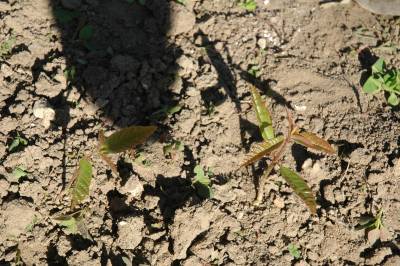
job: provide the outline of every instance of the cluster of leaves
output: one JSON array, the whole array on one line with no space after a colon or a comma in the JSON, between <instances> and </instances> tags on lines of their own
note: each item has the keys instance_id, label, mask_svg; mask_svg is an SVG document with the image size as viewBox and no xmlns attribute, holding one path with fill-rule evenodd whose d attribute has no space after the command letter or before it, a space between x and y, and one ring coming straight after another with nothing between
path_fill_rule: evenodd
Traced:
<instances>
[{"instance_id":1,"label":"cluster of leaves","mask_svg":"<svg viewBox=\"0 0 400 266\"><path fill-rule=\"evenodd\" d=\"M294 124L289 112L287 111L289 126L287 136L280 135L276 136L274 130L271 116L264 101L256 88L252 87L251 92L253 103L255 109L261 135L264 141L254 147L241 166L247 166L259 160L265 156L271 155L271 161L260 180L257 197L254 203L256 205L260 205L263 197L263 189L265 181L269 176L282 157L289 143L294 142L306 147L329 154L334 154L335 151L328 142L312 133L301 130ZM279 173L285 180L299 197L305 202L312 214L316 214L316 201L312 191L303 178L296 172L285 166L280 166Z\"/></svg>"},{"instance_id":2,"label":"cluster of leaves","mask_svg":"<svg viewBox=\"0 0 400 266\"><path fill-rule=\"evenodd\" d=\"M73 234L79 233L84 237L91 239L84 223L85 210L81 209L75 210L89 195L93 172L92 164L88 158L82 157L79 162L79 165L73 176L70 186L71 203L70 208L73 212L69 214L60 216L55 218L61 226L65 227L67 231ZM155 126L131 126L120 130L107 137L106 138L101 130L99 133L99 143L98 152L101 157L110 167L115 174L118 174L117 167L108 155L112 154L124 152L134 148L135 146L143 143L155 132L156 128Z\"/></svg>"},{"instance_id":3,"label":"cluster of leaves","mask_svg":"<svg viewBox=\"0 0 400 266\"><path fill-rule=\"evenodd\" d=\"M252 12L253 11L257 8L257 5L256 0L240 0L239 2L239 6L247 10L248 11Z\"/></svg>"},{"instance_id":4,"label":"cluster of leaves","mask_svg":"<svg viewBox=\"0 0 400 266\"><path fill-rule=\"evenodd\" d=\"M386 229L383 225L382 219L383 217L383 210L381 209L376 216L368 215L364 215L359 218L359 224L354 228L357 230L361 230L365 229L367 234L368 241L372 244L377 240L380 238L384 238L386 233L387 233Z\"/></svg>"},{"instance_id":5,"label":"cluster of leaves","mask_svg":"<svg viewBox=\"0 0 400 266\"><path fill-rule=\"evenodd\" d=\"M400 102L399 98L400 92L400 70L396 69L388 69L384 60L379 58L372 67L372 74L363 85L363 91L369 94L374 94L379 92L382 90L388 93L389 95L387 99L388 103L393 106L397 106Z\"/></svg>"}]
</instances>

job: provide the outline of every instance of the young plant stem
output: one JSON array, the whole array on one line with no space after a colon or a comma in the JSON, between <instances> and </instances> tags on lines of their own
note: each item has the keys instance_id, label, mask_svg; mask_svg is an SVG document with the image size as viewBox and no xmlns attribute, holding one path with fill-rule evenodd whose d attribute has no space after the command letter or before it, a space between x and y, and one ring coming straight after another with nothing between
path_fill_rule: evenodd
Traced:
<instances>
[{"instance_id":1,"label":"young plant stem","mask_svg":"<svg viewBox=\"0 0 400 266\"><path fill-rule=\"evenodd\" d=\"M277 163L278 163L282 156L287 146L291 140L293 133L297 131L297 127L294 125L292 117L287 108L286 110L289 127L287 136L281 145L278 151L274 155L270 164L266 170L260 178L257 193L256 199L254 200L253 205L258 206L262 203L262 201L264 194L264 190L265 184L273 169Z\"/></svg>"}]
</instances>

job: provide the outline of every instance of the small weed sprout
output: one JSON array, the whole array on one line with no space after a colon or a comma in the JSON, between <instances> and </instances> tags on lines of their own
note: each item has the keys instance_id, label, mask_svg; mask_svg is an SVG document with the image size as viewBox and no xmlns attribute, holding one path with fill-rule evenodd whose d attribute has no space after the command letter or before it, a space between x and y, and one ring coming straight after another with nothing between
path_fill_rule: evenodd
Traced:
<instances>
[{"instance_id":1,"label":"small weed sprout","mask_svg":"<svg viewBox=\"0 0 400 266\"><path fill-rule=\"evenodd\" d=\"M257 8L257 4L255 0L239 0L238 3L239 1L239 6L245 9L250 12L252 12Z\"/></svg>"},{"instance_id":2,"label":"small weed sprout","mask_svg":"<svg viewBox=\"0 0 400 266\"><path fill-rule=\"evenodd\" d=\"M204 171L202 167L200 165L196 165L194 169L195 177L192 183L193 186L199 196L204 199L207 198L212 198L214 194L210 184L211 184L211 182L209 176L213 174L211 172L210 170Z\"/></svg>"},{"instance_id":3,"label":"small weed sprout","mask_svg":"<svg viewBox=\"0 0 400 266\"><path fill-rule=\"evenodd\" d=\"M72 234L80 234L85 238L92 240L92 239L85 225L84 218L87 212L86 209L79 208L79 205L89 196L91 183L93 175L93 169L90 160L84 156L79 161L79 165L72 178L69 191L70 192L71 200L70 209L71 213L53 218L63 227ZM134 148L135 146L143 143L153 134L156 129L156 126L132 126L130 127L124 128L112 134L108 137L105 137L102 131L99 132L99 141L98 152L101 157L111 168L114 173L118 174L116 166L108 156L110 154L124 152Z\"/></svg>"},{"instance_id":4,"label":"small weed sprout","mask_svg":"<svg viewBox=\"0 0 400 266\"><path fill-rule=\"evenodd\" d=\"M363 91L369 94L374 94L379 92L383 90L389 94L387 101L390 105L395 106L399 105L400 101L399 99L400 91L400 70L396 69L388 69L384 60L380 58L372 66L372 74L363 85Z\"/></svg>"},{"instance_id":5,"label":"small weed sprout","mask_svg":"<svg viewBox=\"0 0 400 266\"><path fill-rule=\"evenodd\" d=\"M5 40L3 40L0 44L0 58L4 59L4 58L8 57L11 53L16 41L16 38L14 34L12 32L10 36Z\"/></svg>"},{"instance_id":6,"label":"small weed sprout","mask_svg":"<svg viewBox=\"0 0 400 266\"><path fill-rule=\"evenodd\" d=\"M296 259L302 258L301 257L301 252L297 246L294 244L292 243L288 245L288 250L291 255Z\"/></svg>"},{"instance_id":7,"label":"small weed sprout","mask_svg":"<svg viewBox=\"0 0 400 266\"><path fill-rule=\"evenodd\" d=\"M383 220L382 222L383 215L383 211L384 210L380 209L377 214L376 216L368 215L364 215L359 218L359 222L357 226L356 224L355 230L361 230L365 229L369 243L372 244L377 240L381 238L384 238L384 236L387 232L387 230L383 225Z\"/></svg>"},{"instance_id":8,"label":"small weed sprout","mask_svg":"<svg viewBox=\"0 0 400 266\"><path fill-rule=\"evenodd\" d=\"M256 88L252 87L251 91L253 103L255 109L260 131L264 142L256 145L240 166L247 166L257 161L263 157L271 154L271 161L268 167L264 172L260 180L258 188L257 195L254 205L260 205L264 194L263 189L266 181L277 164L278 164L286 150L287 146L293 141L303 146L330 154L334 154L335 151L328 142L318 137L314 134L299 129L294 123L289 112L287 110L287 116L289 124L288 132L286 138L282 135L276 136L275 135L271 117L265 103ZM285 166L281 166L279 171L281 175L294 191L306 204L312 214L316 214L316 204L315 197L304 179L294 171Z\"/></svg>"},{"instance_id":9,"label":"small weed sprout","mask_svg":"<svg viewBox=\"0 0 400 266\"><path fill-rule=\"evenodd\" d=\"M17 135L13 140L8 149L9 152L13 152L19 149L23 146L26 146L28 144L28 140L22 137L17 133Z\"/></svg>"}]
</instances>

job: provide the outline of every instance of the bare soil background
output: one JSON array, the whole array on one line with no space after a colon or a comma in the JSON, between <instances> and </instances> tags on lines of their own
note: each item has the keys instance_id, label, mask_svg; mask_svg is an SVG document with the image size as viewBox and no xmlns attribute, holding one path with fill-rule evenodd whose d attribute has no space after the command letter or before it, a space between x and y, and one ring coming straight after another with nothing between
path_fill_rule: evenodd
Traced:
<instances>
[{"instance_id":1,"label":"bare soil background","mask_svg":"<svg viewBox=\"0 0 400 266\"><path fill-rule=\"evenodd\" d=\"M0 60L0 265L12 264L18 253L26 265L233 265L400 265L400 209L399 110L388 106L383 94L372 97L362 93L360 85L374 59L358 52L368 46L374 55L399 68L400 22L398 18L375 16L353 3L319 5L318 1L308 0L257 1L256 12L247 12L232 0L187 0L184 6L173 1L146 0L144 5L121 0L44 1L11 0L0 2L0 42L15 36L13 49ZM295 145L283 163L299 170L317 194L318 216L311 216L305 206L278 174L272 176L266 186L263 204L256 209L253 205L257 181L266 162L244 169L236 170L253 143L261 141L251 105L250 84L256 86L267 98L277 129L283 133L286 127L285 107L290 108L297 124L329 140L338 150L338 156L316 154ZM52 218L66 211L69 204L67 185L82 154L92 154L95 172L89 199L85 204L88 211L86 223L93 241L67 232ZM149 142L141 147L142 160L133 160L128 154L116 157L121 177L115 177L96 154L98 129L105 129L108 134L122 126L154 124L160 127ZM360 216L367 213L376 214L381 207L384 212L383 222L389 233L373 244L366 241L365 232L354 230ZM191 186L196 164L211 169L214 198L206 200L200 199ZM33 115L34 111L43 101L54 111L55 116L49 125ZM163 148L174 139L184 143L184 150L176 152L172 158L164 155ZM94 27L94 34L89 43L83 43L76 34L86 23ZM60 7L78 11L79 16L63 24L57 16ZM14 152L6 149L18 134L28 140L28 145ZM176 113L159 117L153 113L178 104L183 108ZM18 180L11 172L18 166L24 166L29 175ZM76 78L68 86L63 71L76 67ZM287 251L290 243L299 246L301 256L298 260Z\"/></svg>"}]
</instances>

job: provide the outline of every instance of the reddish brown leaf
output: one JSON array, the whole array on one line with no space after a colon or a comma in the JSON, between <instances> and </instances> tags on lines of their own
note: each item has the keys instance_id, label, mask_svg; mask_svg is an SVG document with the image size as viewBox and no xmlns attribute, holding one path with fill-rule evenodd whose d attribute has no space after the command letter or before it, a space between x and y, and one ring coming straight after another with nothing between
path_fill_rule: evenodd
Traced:
<instances>
[{"instance_id":1,"label":"reddish brown leaf","mask_svg":"<svg viewBox=\"0 0 400 266\"><path fill-rule=\"evenodd\" d=\"M249 165L255 162L274 151L279 147L284 139L284 137L282 136L278 136L274 138L255 145L247 156L243 163L239 166L241 167Z\"/></svg>"},{"instance_id":2,"label":"reddish brown leaf","mask_svg":"<svg viewBox=\"0 0 400 266\"><path fill-rule=\"evenodd\" d=\"M312 133L308 132L294 132L292 135L292 139L297 143L306 147L320 151L330 154L335 154L335 151L331 145L325 140Z\"/></svg>"}]
</instances>

